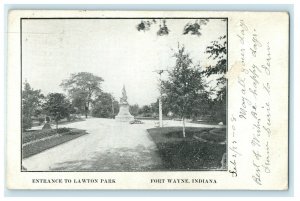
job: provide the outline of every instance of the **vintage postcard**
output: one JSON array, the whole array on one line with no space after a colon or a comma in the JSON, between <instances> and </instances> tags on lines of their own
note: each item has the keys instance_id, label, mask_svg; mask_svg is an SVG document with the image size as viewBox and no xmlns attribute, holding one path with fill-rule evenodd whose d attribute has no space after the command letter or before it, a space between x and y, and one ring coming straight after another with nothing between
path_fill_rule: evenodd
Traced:
<instances>
[{"instance_id":1,"label":"vintage postcard","mask_svg":"<svg viewBox=\"0 0 300 201\"><path fill-rule=\"evenodd\" d=\"M10 10L8 18L7 113L6 172L7 188L12 189L210 189L288 190L288 140L289 14L285 12L213 12L191 11L96 11Z\"/></svg>"}]
</instances>

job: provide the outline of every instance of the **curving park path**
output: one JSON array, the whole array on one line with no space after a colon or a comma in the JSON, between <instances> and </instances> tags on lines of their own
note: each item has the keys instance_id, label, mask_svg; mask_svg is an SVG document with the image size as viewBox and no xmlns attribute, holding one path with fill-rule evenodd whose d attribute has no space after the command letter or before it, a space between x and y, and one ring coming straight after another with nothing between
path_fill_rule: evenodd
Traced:
<instances>
[{"instance_id":1,"label":"curving park path","mask_svg":"<svg viewBox=\"0 0 300 201\"><path fill-rule=\"evenodd\" d=\"M145 171L162 169L162 163L157 151L156 145L151 139L146 130L146 129L155 127L155 121L148 120L143 123L145 124L133 124L117 122L113 119L90 118L85 121L76 122L66 125L66 127L82 129L87 130L88 134L52 148L30 157L22 160L23 166L29 171ZM166 122L167 126L179 126L180 122L171 121ZM204 126L197 124L192 124L187 126Z\"/></svg>"}]
</instances>

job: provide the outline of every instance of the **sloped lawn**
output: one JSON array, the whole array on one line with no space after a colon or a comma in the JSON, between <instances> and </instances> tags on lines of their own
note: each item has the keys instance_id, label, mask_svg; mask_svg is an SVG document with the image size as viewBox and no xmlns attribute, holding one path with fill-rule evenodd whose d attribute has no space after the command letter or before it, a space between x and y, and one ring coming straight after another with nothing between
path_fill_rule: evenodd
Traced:
<instances>
[{"instance_id":1,"label":"sloped lawn","mask_svg":"<svg viewBox=\"0 0 300 201\"><path fill-rule=\"evenodd\" d=\"M163 162L164 167L169 170L202 170L215 169L219 170L222 166L221 162L223 155L226 151L226 128L200 128L190 127L186 128L186 138L183 138L182 131L182 127L167 127L163 128L153 128L147 130L153 140L157 146L161 158Z\"/></svg>"}]
</instances>

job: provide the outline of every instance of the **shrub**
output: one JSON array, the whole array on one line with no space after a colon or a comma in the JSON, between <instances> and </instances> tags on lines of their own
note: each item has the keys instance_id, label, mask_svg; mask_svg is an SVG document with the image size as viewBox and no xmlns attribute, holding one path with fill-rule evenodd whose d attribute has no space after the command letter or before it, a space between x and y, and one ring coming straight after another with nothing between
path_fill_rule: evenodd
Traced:
<instances>
[{"instance_id":1,"label":"shrub","mask_svg":"<svg viewBox=\"0 0 300 201\"><path fill-rule=\"evenodd\" d=\"M70 131L70 129L68 128L62 127L64 128L59 128L57 129L57 133L62 134L60 133L65 133Z\"/></svg>"},{"instance_id":2,"label":"shrub","mask_svg":"<svg viewBox=\"0 0 300 201\"><path fill-rule=\"evenodd\" d=\"M45 118L41 117L38 118L39 124L40 126L45 120Z\"/></svg>"},{"instance_id":3,"label":"shrub","mask_svg":"<svg viewBox=\"0 0 300 201\"><path fill-rule=\"evenodd\" d=\"M32 121L31 117L24 115L22 117L22 127L23 131L27 129L30 129L32 126Z\"/></svg>"}]
</instances>

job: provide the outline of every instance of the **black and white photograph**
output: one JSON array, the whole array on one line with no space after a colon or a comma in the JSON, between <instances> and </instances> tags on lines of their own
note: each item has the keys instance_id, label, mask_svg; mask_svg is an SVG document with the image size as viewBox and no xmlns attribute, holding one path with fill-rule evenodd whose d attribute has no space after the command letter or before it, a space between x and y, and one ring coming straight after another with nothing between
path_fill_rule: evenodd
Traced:
<instances>
[{"instance_id":1,"label":"black and white photograph","mask_svg":"<svg viewBox=\"0 0 300 201\"><path fill-rule=\"evenodd\" d=\"M101 17L95 18L65 17L59 18L28 17L20 19L21 83L21 164L20 172L136 172L169 171L228 171L228 145L227 134L228 108L227 99L228 85L226 74L228 67L228 17L147 17L143 17Z\"/></svg>"},{"instance_id":2,"label":"black and white photograph","mask_svg":"<svg viewBox=\"0 0 300 201\"><path fill-rule=\"evenodd\" d=\"M149 10L145 11L89 10L13 10L8 13L8 20L7 102L6 167L7 188L13 189L127 190L287 190L289 186L289 106L289 40L289 13L281 10L275 12L237 11L167 11Z\"/></svg>"}]
</instances>

